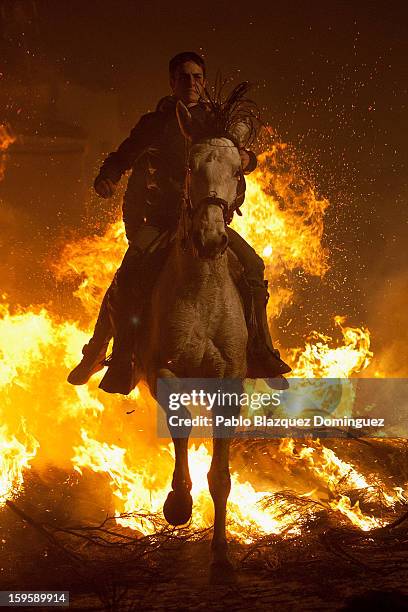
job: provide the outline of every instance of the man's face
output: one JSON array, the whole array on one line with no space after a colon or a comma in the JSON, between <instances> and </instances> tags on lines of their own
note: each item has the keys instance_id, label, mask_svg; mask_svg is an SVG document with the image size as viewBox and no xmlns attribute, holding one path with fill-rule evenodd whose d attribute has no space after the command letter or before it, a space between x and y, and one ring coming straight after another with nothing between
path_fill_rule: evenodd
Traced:
<instances>
[{"instance_id":1,"label":"man's face","mask_svg":"<svg viewBox=\"0 0 408 612\"><path fill-rule=\"evenodd\" d=\"M178 67L173 77L170 78L170 83L173 93L177 99L181 100L186 105L198 102L198 101L203 95L203 90L205 86L205 81L203 71L199 65L192 61L187 61Z\"/></svg>"}]
</instances>

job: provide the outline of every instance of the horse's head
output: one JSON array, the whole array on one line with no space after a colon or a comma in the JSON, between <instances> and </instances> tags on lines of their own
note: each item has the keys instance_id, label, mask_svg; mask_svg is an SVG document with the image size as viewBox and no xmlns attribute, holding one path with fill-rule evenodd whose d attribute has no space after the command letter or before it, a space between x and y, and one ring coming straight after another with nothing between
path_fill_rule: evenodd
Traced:
<instances>
[{"instance_id":1,"label":"horse's head","mask_svg":"<svg viewBox=\"0 0 408 612\"><path fill-rule=\"evenodd\" d=\"M187 187L191 218L190 227L190 238L196 254L200 257L213 259L219 256L226 250L228 243L226 228L227 222L231 219L237 196L239 182L243 179L239 147L244 145L248 127L243 123L239 123L227 133L212 129L210 111L208 125L195 124L189 110L181 101L177 103L177 115L181 131L189 143Z\"/></svg>"}]
</instances>

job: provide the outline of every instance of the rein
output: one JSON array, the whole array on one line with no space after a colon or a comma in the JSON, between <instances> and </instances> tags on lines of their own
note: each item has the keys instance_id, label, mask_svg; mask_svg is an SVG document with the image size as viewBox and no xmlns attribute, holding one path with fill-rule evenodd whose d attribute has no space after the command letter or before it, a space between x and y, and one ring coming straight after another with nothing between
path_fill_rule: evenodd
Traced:
<instances>
[{"instance_id":1,"label":"rein","mask_svg":"<svg viewBox=\"0 0 408 612\"><path fill-rule=\"evenodd\" d=\"M181 243L183 250L187 250L188 232L193 210L190 193L190 188L191 170L189 160L190 162L190 152L191 148L189 139L185 138L185 172L180 220L181 239Z\"/></svg>"}]
</instances>

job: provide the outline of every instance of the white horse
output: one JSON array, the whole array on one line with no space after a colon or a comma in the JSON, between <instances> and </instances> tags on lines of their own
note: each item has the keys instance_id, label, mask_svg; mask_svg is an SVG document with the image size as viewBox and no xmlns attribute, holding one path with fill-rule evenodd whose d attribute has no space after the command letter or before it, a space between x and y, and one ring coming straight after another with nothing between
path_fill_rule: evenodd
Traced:
<instances>
[{"instance_id":1,"label":"white horse","mask_svg":"<svg viewBox=\"0 0 408 612\"><path fill-rule=\"evenodd\" d=\"M151 316L146 326L147 331L144 355L146 377L153 395L156 395L156 386L158 378L224 378L240 380L245 378L247 366L246 357L248 335L243 306L239 292L231 276L228 261L226 223L236 199L238 182L241 178L241 160L237 145L245 130L245 125L240 125L231 137L202 137L196 142L191 114L181 101L177 103L177 115L180 127L189 144L187 194L185 202L189 209L183 212L174 244L156 283L152 298ZM230 489L229 456L230 438L213 438L212 462L208 475L209 488L214 504L215 513L212 546L213 565L231 568L227 551L226 528L226 504ZM178 438L172 435L175 449L175 466L171 490L164 506L164 514L170 524L179 525L188 522L192 512L191 485L188 463L188 437Z\"/></svg>"}]
</instances>

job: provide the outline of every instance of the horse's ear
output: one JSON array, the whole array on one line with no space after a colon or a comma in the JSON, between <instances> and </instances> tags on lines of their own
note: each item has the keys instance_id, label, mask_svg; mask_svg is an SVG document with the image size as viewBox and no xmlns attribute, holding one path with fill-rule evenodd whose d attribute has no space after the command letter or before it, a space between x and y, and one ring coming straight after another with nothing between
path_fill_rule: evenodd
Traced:
<instances>
[{"instance_id":1,"label":"horse's ear","mask_svg":"<svg viewBox=\"0 0 408 612\"><path fill-rule=\"evenodd\" d=\"M180 99L176 105L176 113L180 129L185 138L190 139L192 138L192 123L193 123L191 114L188 109Z\"/></svg>"}]
</instances>

